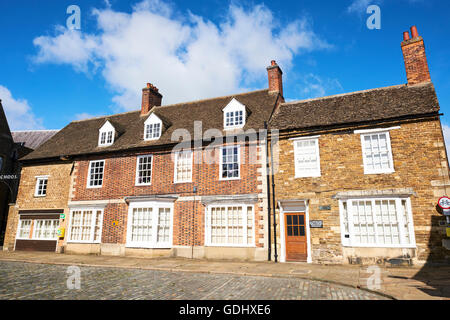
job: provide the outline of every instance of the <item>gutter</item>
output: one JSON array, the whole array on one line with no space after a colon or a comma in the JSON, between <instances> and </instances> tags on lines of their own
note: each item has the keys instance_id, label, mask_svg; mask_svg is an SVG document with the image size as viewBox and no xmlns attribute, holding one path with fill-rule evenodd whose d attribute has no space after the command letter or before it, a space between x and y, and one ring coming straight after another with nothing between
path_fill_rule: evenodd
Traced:
<instances>
[{"instance_id":1,"label":"gutter","mask_svg":"<svg viewBox=\"0 0 450 320\"><path fill-rule=\"evenodd\" d=\"M272 186L272 202L273 206L272 207L273 213L273 217L274 237L274 261L278 263L277 244L276 229L277 225L276 220L276 216L275 195L275 186L274 177L273 156L273 152L271 140L270 141L270 164L271 168Z\"/></svg>"}]
</instances>

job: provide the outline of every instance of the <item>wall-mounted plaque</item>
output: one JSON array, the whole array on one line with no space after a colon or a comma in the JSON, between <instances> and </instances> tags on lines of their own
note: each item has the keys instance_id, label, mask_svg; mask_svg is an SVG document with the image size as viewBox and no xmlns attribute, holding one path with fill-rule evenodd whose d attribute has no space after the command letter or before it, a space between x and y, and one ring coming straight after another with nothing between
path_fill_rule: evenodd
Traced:
<instances>
[{"instance_id":1,"label":"wall-mounted plaque","mask_svg":"<svg viewBox=\"0 0 450 320\"><path fill-rule=\"evenodd\" d=\"M323 221L321 220L311 220L310 223L310 228L323 228Z\"/></svg>"}]
</instances>

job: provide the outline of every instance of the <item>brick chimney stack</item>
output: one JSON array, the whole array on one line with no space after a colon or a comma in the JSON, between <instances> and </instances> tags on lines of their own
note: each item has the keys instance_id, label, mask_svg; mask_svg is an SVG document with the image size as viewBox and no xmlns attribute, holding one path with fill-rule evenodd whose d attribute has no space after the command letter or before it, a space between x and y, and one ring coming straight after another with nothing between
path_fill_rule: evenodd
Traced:
<instances>
[{"instance_id":1,"label":"brick chimney stack","mask_svg":"<svg viewBox=\"0 0 450 320\"><path fill-rule=\"evenodd\" d=\"M426 57L425 50L424 42L422 37L418 33L416 26L412 26L411 29L411 38L408 31L403 33L403 42L401 43L404 59L407 77L408 85L412 85L425 82L430 82L431 80L430 74Z\"/></svg>"},{"instance_id":2,"label":"brick chimney stack","mask_svg":"<svg viewBox=\"0 0 450 320\"><path fill-rule=\"evenodd\" d=\"M273 93L277 92L278 93L283 97L282 72L282 71L275 61L276 60L272 60L270 65L267 69L268 75L269 89L269 93Z\"/></svg>"},{"instance_id":3,"label":"brick chimney stack","mask_svg":"<svg viewBox=\"0 0 450 320\"><path fill-rule=\"evenodd\" d=\"M142 100L141 111L141 115L145 115L146 114L150 111L152 107L157 106L161 106L162 99L162 95L158 92L160 90L150 83L147 83L147 87L142 89Z\"/></svg>"}]
</instances>

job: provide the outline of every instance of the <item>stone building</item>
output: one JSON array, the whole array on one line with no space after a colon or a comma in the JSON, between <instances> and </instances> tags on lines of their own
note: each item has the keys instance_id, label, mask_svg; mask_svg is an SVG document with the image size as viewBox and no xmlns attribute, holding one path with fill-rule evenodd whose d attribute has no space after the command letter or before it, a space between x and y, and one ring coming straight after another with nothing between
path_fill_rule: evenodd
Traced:
<instances>
[{"instance_id":1,"label":"stone building","mask_svg":"<svg viewBox=\"0 0 450 320\"><path fill-rule=\"evenodd\" d=\"M412 37L405 31L402 44L408 84L281 104L271 119L269 126L280 130L279 141L273 141L274 167L277 254L280 261L301 261L331 263L385 263L393 260L420 263L427 261L448 259L449 251L442 245L445 238L445 219L436 209L437 200L450 190L448 160L440 121L439 104L428 70L423 39L418 35L416 27L411 27Z\"/></svg>"},{"instance_id":2,"label":"stone building","mask_svg":"<svg viewBox=\"0 0 450 320\"><path fill-rule=\"evenodd\" d=\"M13 246L15 237L11 237L10 233L8 239L5 237L6 233L7 221L9 207L14 208L20 182L20 176L22 169L22 164L18 159L23 157L31 152L53 136L58 130L26 130L24 131L12 131L10 134L12 140L11 149L1 148L3 152L3 159L10 159L9 160L9 165L6 165L3 169L2 174L8 176L8 180L2 180L3 187L8 187L9 196L0 201L3 207L0 217L0 244L5 244L5 250ZM9 154L7 158L6 153ZM12 223L8 226L11 227Z\"/></svg>"}]
</instances>

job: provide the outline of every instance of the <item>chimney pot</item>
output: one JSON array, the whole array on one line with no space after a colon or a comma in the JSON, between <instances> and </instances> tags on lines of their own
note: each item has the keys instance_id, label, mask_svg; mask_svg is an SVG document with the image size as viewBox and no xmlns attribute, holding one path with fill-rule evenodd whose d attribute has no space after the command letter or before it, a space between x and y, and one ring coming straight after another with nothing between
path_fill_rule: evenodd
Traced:
<instances>
[{"instance_id":1,"label":"chimney pot","mask_svg":"<svg viewBox=\"0 0 450 320\"><path fill-rule=\"evenodd\" d=\"M403 40L406 41L410 40L410 35L408 31L404 31L406 32L403 32Z\"/></svg>"},{"instance_id":2,"label":"chimney pot","mask_svg":"<svg viewBox=\"0 0 450 320\"><path fill-rule=\"evenodd\" d=\"M419 37L418 31L416 26L412 26L410 29L411 31L411 35L413 39Z\"/></svg>"},{"instance_id":3,"label":"chimney pot","mask_svg":"<svg viewBox=\"0 0 450 320\"><path fill-rule=\"evenodd\" d=\"M276 65L276 61L275 60L271 60L271 65L274 66Z\"/></svg>"},{"instance_id":4,"label":"chimney pot","mask_svg":"<svg viewBox=\"0 0 450 320\"><path fill-rule=\"evenodd\" d=\"M149 83L147 83L147 88L150 88L151 84Z\"/></svg>"}]
</instances>

